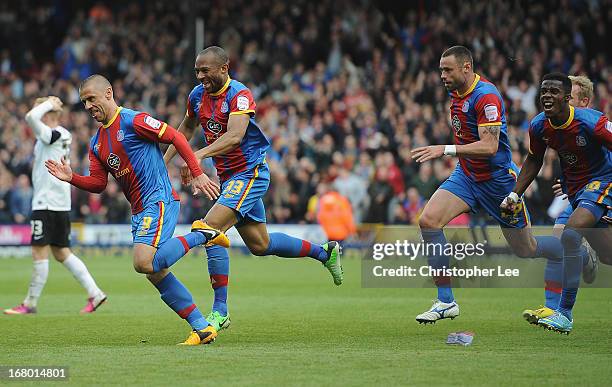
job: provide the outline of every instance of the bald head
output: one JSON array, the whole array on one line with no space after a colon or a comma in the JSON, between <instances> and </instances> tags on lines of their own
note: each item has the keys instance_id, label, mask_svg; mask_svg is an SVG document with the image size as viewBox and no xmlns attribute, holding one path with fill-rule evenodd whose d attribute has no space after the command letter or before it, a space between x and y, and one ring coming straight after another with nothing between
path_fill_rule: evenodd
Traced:
<instances>
[{"instance_id":1,"label":"bald head","mask_svg":"<svg viewBox=\"0 0 612 387\"><path fill-rule=\"evenodd\" d=\"M202 50L198 55L198 57L203 56L209 57L209 58L213 59L216 64L220 66L224 64L229 64L229 58L227 54L224 49L218 46L210 46Z\"/></svg>"},{"instance_id":2,"label":"bald head","mask_svg":"<svg viewBox=\"0 0 612 387\"><path fill-rule=\"evenodd\" d=\"M98 74L94 74L82 81L79 87L80 98L83 103L85 108L95 120L104 124L107 124L114 115L118 107L114 100L112 87L108 79L103 76Z\"/></svg>"},{"instance_id":3,"label":"bald head","mask_svg":"<svg viewBox=\"0 0 612 387\"><path fill-rule=\"evenodd\" d=\"M99 74L93 74L81 82L79 89L80 90L86 87L91 87L97 90L105 90L108 88L112 88L111 84L107 78Z\"/></svg>"}]
</instances>

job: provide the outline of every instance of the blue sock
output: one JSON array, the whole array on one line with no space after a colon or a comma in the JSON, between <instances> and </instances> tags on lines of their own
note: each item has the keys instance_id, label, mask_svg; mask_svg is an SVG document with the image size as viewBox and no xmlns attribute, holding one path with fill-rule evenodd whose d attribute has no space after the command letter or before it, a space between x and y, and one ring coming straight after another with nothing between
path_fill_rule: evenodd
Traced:
<instances>
[{"instance_id":1,"label":"blue sock","mask_svg":"<svg viewBox=\"0 0 612 387\"><path fill-rule=\"evenodd\" d=\"M322 246L312 243L308 241L293 237L283 233L269 233L269 245L264 255L275 255L279 257L291 258L308 256L324 263L328 258L327 253Z\"/></svg>"},{"instance_id":2,"label":"blue sock","mask_svg":"<svg viewBox=\"0 0 612 387\"><path fill-rule=\"evenodd\" d=\"M570 320L573 320L572 312L575 302L578 290L578 288L564 288L562 292L561 300L559 306L559 312L561 313Z\"/></svg>"},{"instance_id":3,"label":"blue sock","mask_svg":"<svg viewBox=\"0 0 612 387\"><path fill-rule=\"evenodd\" d=\"M444 246L447 242L442 229L430 229L426 230L422 229L421 232L423 239L426 244L434 244L437 246L429 246L428 265L435 269L443 268L443 266L450 267L450 260L449 256L443 254ZM434 281L437 287L438 293L438 299L442 302L449 303L454 301L454 296L452 290L450 277L446 276L434 277Z\"/></svg>"},{"instance_id":4,"label":"blue sock","mask_svg":"<svg viewBox=\"0 0 612 387\"><path fill-rule=\"evenodd\" d=\"M561 242L558 238L551 236L536 236L535 239L537 243L536 248L535 257L542 257L560 262L562 262L564 252L563 247Z\"/></svg>"},{"instance_id":5,"label":"blue sock","mask_svg":"<svg viewBox=\"0 0 612 387\"><path fill-rule=\"evenodd\" d=\"M544 277L545 281L545 306L556 311L558 309L561 296L562 286L563 266L562 261L549 260L546 261Z\"/></svg>"},{"instance_id":6,"label":"blue sock","mask_svg":"<svg viewBox=\"0 0 612 387\"><path fill-rule=\"evenodd\" d=\"M577 293L580 283L580 277L582 269L583 253L583 249L581 245L582 239L582 235L575 230L571 228L566 227L561 237L561 241L564 249L563 272L563 289L559 307L559 311L571 320L572 318L572 310L575 303Z\"/></svg>"},{"instance_id":7,"label":"blue sock","mask_svg":"<svg viewBox=\"0 0 612 387\"><path fill-rule=\"evenodd\" d=\"M209 324L194 303L191 294L177 278L170 272L164 279L155 285L159 292L163 301L182 318L186 320L194 330L201 330L206 328Z\"/></svg>"},{"instance_id":8,"label":"blue sock","mask_svg":"<svg viewBox=\"0 0 612 387\"><path fill-rule=\"evenodd\" d=\"M206 248L208 260L208 269L211 283L214 293L214 300L212 310L220 313L221 315L226 316L228 312L227 304L227 300L229 268L229 260L228 249L215 245Z\"/></svg>"},{"instance_id":9,"label":"blue sock","mask_svg":"<svg viewBox=\"0 0 612 387\"><path fill-rule=\"evenodd\" d=\"M199 232L191 232L183 236L172 238L163 243L157 250L152 262L154 273L170 267L186 254L191 248L202 244L206 241L205 236Z\"/></svg>"}]
</instances>

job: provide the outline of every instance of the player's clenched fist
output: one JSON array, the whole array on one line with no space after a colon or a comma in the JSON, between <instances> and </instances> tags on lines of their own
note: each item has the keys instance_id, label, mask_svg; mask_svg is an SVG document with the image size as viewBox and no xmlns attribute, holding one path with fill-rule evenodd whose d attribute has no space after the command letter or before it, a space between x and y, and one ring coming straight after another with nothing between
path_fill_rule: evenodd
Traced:
<instances>
[{"instance_id":1,"label":"player's clenched fist","mask_svg":"<svg viewBox=\"0 0 612 387\"><path fill-rule=\"evenodd\" d=\"M197 177L191 180L191 184L193 191L194 196L200 192L205 194L209 199L214 200L218 198L220 193L220 189L218 184L210 179L206 174L202 174Z\"/></svg>"},{"instance_id":2,"label":"player's clenched fist","mask_svg":"<svg viewBox=\"0 0 612 387\"><path fill-rule=\"evenodd\" d=\"M559 180L558 178L555 183L552 187L554 194L554 195L559 197L566 198L567 196L563 191L560 178Z\"/></svg>"},{"instance_id":3,"label":"player's clenched fist","mask_svg":"<svg viewBox=\"0 0 612 387\"><path fill-rule=\"evenodd\" d=\"M444 155L445 145L432 145L434 146L429 146L416 148L411 151L411 156L415 161L420 162L424 162L433 159L441 157Z\"/></svg>"},{"instance_id":4,"label":"player's clenched fist","mask_svg":"<svg viewBox=\"0 0 612 387\"><path fill-rule=\"evenodd\" d=\"M504 213L510 214L515 212L517 206L520 200L519 196L514 192L511 192L502 202L500 205L501 211Z\"/></svg>"},{"instance_id":5,"label":"player's clenched fist","mask_svg":"<svg viewBox=\"0 0 612 387\"><path fill-rule=\"evenodd\" d=\"M45 165L50 173L57 178L63 181L70 182L72 179L72 170L70 166L66 162L62 157L61 163L54 160L49 160L45 161Z\"/></svg>"}]
</instances>

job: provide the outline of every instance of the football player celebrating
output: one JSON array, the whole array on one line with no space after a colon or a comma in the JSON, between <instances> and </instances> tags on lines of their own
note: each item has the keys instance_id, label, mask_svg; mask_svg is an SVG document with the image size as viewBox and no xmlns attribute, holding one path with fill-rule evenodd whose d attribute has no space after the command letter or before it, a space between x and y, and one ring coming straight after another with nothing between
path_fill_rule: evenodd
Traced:
<instances>
[{"instance_id":1,"label":"football player celebrating","mask_svg":"<svg viewBox=\"0 0 612 387\"><path fill-rule=\"evenodd\" d=\"M183 345L209 344L216 338L217 332L203 316L194 303L190 291L167 269L187 253L191 247L206 244L217 244L229 248L229 241L223 233L199 221L193 223L191 233L172 239L180 207L178 195L172 188L158 143L172 143L186 162L194 177L192 184L195 194L201 191L212 200L218 196L220 188L203 173L185 137L167 124L159 121L147 114L118 106L114 99L112 86L105 77L95 74L84 80L78 89L85 108L95 120L102 124L95 136L91 139L89 151L89 176L75 175L67 163L48 160L46 164L49 172L59 179L67 182L81 189L96 193L102 192L107 185L108 173L112 174L121 187L132 207L132 233L134 244L133 266L137 272L145 274L149 280L158 290L164 302L191 325L193 330Z\"/></svg>"},{"instance_id":2,"label":"football player celebrating","mask_svg":"<svg viewBox=\"0 0 612 387\"><path fill-rule=\"evenodd\" d=\"M545 152L548 146L555 149L559 155L562 169L562 180L573 209L561 237L564 252L563 263L562 293L558 308L552 315L538 320L538 324L552 330L568 334L573 328L572 310L576 300L583 260L580 252L583 235L597 251L612 251L612 229L602 219L612 202L612 124L601 112L591 109L574 108L570 103L572 84L566 74L552 73L544 76L540 88L540 101L545 109L531 121L529 130L530 148L514 189L502 202L501 209L511 213L521 202L520 197L535 178L541 169Z\"/></svg>"},{"instance_id":3,"label":"football player celebrating","mask_svg":"<svg viewBox=\"0 0 612 387\"><path fill-rule=\"evenodd\" d=\"M221 47L211 46L198 53L195 62L195 75L200 83L189 94L186 114L178 129L191 139L197 126L202 126L207 146L195 152L197 160L212 157L222 186L221 196L206 215L203 221L224 232L234 226L251 252L256 256L275 255L281 257L309 257L320 262L330 272L335 284L340 285L343 280L340 245L334 241L320 245L281 233L268 233L263 198L270 183L270 175L266 159L266 152L270 144L255 119L256 105L250 90L240 82L229 77L229 57ZM227 288L229 269L229 256L226 249L217 246L207 248L210 279L215 295L212 311L208 318L220 329L229 326L229 314L227 310ZM171 145L164 156L164 161L169 162L177 152ZM187 167L183 167L181 173L186 183L190 180L192 173Z\"/></svg>"}]
</instances>

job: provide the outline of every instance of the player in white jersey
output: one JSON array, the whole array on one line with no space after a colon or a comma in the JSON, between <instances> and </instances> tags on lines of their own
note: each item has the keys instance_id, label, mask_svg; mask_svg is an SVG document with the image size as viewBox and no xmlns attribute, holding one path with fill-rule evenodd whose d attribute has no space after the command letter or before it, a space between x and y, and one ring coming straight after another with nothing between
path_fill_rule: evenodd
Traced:
<instances>
[{"instance_id":1,"label":"player in white jersey","mask_svg":"<svg viewBox=\"0 0 612 387\"><path fill-rule=\"evenodd\" d=\"M33 271L27 296L21 305L5 310L4 314L27 314L36 313L37 303L48 277L49 265L49 249L57 261L61 262L73 275L88 293L88 302L80 313L92 313L107 299L106 294L100 290L84 264L70 249L70 212L71 208L70 185L49 174L44 164L46 160L68 159L72 137L69 131L59 125L59 119L62 109L62 101L57 97L51 96L37 99L34 108L26 114L26 121L32 127L37 140L34 150L34 161L32 175L34 192L32 204L32 240Z\"/></svg>"}]
</instances>

